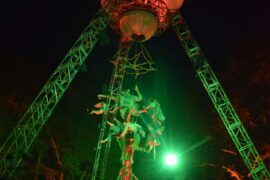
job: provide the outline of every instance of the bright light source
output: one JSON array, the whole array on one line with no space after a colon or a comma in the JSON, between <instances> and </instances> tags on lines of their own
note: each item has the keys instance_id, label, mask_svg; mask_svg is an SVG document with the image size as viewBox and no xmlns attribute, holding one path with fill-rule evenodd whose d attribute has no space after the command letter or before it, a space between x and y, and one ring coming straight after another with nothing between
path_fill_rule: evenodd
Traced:
<instances>
[{"instance_id":1,"label":"bright light source","mask_svg":"<svg viewBox=\"0 0 270 180\"><path fill-rule=\"evenodd\" d=\"M174 154L167 154L165 157L165 163L169 166L175 166L177 163L177 156Z\"/></svg>"}]
</instances>

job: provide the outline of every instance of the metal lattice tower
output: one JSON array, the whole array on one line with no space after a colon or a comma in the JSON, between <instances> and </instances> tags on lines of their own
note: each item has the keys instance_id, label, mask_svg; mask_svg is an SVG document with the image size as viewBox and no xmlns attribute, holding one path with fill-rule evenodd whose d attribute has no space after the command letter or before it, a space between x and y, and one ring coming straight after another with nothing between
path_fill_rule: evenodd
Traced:
<instances>
[{"instance_id":1,"label":"metal lattice tower","mask_svg":"<svg viewBox=\"0 0 270 180\"><path fill-rule=\"evenodd\" d=\"M177 35L189 58L192 62L196 70L198 76L202 83L226 128L235 145L249 170L250 173L254 179L259 180L270 179L270 175L265 165L255 147L247 133L236 112L229 100L218 80L212 69L207 61L198 44L192 35L182 17L179 13L173 17L173 24Z\"/></svg>"},{"instance_id":2,"label":"metal lattice tower","mask_svg":"<svg viewBox=\"0 0 270 180\"><path fill-rule=\"evenodd\" d=\"M123 83L126 70L126 66L128 59L128 53L131 47L131 43L120 43L119 51L118 51L116 59L114 61L115 66L113 70L112 78L110 83L109 92L109 99L107 100L108 108L109 106L108 111L105 112L103 116L102 124L98 141L97 145L95 158L93 171L92 174L92 180L99 179L104 179L106 167L110 149L111 142L110 141L107 143L103 144L99 143L104 139L105 135L108 131L107 124L108 117L109 115L109 111L113 111L114 107L117 107L119 102L117 101L113 101L112 99L113 97L117 97L121 94L122 88ZM114 119L115 115L115 113L113 113L110 118L110 119Z\"/></svg>"},{"instance_id":3,"label":"metal lattice tower","mask_svg":"<svg viewBox=\"0 0 270 180\"><path fill-rule=\"evenodd\" d=\"M22 156L28 152L30 147L45 123L52 113L54 109L76 75L82 65L98 41L98 36L100 32L104 31L107 26L109 19L109 17L104 14L102 10L100 10L83 32L64 58L49 80L47 82L18 123L2 146L1 149L0 170L0 174L11 178L16 168L22 163Z\"/></svg>"}]
</instances>

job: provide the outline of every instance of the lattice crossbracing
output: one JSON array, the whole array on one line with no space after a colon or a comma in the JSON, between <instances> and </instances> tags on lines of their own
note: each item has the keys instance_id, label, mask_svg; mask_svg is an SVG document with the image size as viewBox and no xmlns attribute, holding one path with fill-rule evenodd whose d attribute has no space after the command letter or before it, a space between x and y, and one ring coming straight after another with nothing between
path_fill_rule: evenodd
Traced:
<instances>
[{"instance_id":1,"label":"lattice crossbracing","mask_svg":"<svg viewBox=\"0 0 270 180\"><path fill-rule=\"evenodd\" d=\"M15 173L16 169L22 162L22 157L29 152L30 147L67 89L98 40L98 36L106 27L110 18L101 11L97 15L86 28L74 45L69 51L51 77L33 102L0 149L0 175L10 179ZM167 19L171 15L172 19L171 23L175 29L176 33L188 56L194 65L198 76L213 103L234 143L246 165L252 177L259 180L270 179L270 175L266 167L241 122L228 98L194 38L188 28L180 14L168 15L164 13L165 17L160 16L161 25L164 20L166 26L159 28L164 30L168 26ZM141 75L154 70L154 62L151 57L142 44L139 45L132 55L128 58L129 45L122 44L117 54L116 59L112 61L114 68L110 86L109 97L118 96L121 92L122 86L125 74ZM110 142L102 146L98 143L92 179L103 179L106 168L106 164L110 148ZM106 131L106 123L109 113L105 113L102 123L102 126L98 142L102 140ZM118 103L113 101L109 98L107 103L110 104L109 109ZM114 12L114 9L108 9L108 12ZM158 9L165 10L161 5ZM162 1L156 0L157 3Z\"/></svg>"},{"instance_id":2,"label":"lattice crossbracing","mask_svg":"<svg viewBox=\"0 0 270 180\"><path fill-rule=\"evenodd\" d=\"M270 175L266 167L254 145L247 133L234 108L230 102L222 87L204 55L200 48L198 44L189 30L182 17L179 13L173 17L173 23L176 33L188 56L192 62L196 70L197 74L209 96L218 113L224 124L238 151L247 167L252 177L257 180L263 180L270 179Z\"/></svg>"},{"instance_id":3,"label":"lattice crossbracing","mask_svg":"<svg viewBox=\"0 0 270 180\"><path fill-rule=\"evenodd\" d=\"M94 166L91 179L93 180L98 179L104 179L106 167L110 149L111 143L112 142L110 142L103 144L100 142L105 138L105 134L109 133L108 132L108 129L106 125L109 117L109 111L113 110L118 104L120 102L116 101L113 101L112 98L120 96L122 89L123 82L125 75L125 71L128 58L128 55L131 47L131 43L121 43L115 59L114 62L115 62L109 89L109 93L107 101L108 109L104 114L103 116L102 125L97 145L95 158L94 162ZM111 114L110 119L114 119L115 118L115 114Z\"/></svg>"},{"instance_id":4,"label":"lattice crossbracing","mask_svg":"<svg viewBox=\"0 0 270 180\"><path fill-rule=\"evenodd\" d=\"M90 53L98 41L98 36L107 26L109 19L101 9L85 29L73 46L69 51L53 74L26 112L2 146L0 153L0 176L10 177L14 175L17 167L21 165L23 155L27 154L32 144L48 119L65 92Z\"/></svg>"}]
</instances>

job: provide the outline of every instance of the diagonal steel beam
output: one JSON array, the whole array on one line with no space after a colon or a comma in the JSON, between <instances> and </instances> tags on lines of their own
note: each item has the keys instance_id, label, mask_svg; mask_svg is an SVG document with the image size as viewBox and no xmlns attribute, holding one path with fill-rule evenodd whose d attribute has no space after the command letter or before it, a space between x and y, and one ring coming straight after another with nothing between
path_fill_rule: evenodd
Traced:
<instances>
[{"instance_id":1,"label":"diagonal steel beam","mask_svg":"<svg viewBox=\"0 0 270 180\"><path fill-rule=\"evenodd\" d=\"M107 26L109 19L101 9L87 26L73 46L69 51L40 92L30 106L11 133L2 146L0 150L1 159L0 160L0 176L11 177L14 173L15 169L22 163L22 156L28 152L30 147L45 123L52 113L54 109L65 92L78 72L80 68L98 41L98 36Z\"/></svg>"},{"instance_id":2,"label":"diagonal steel beam","mask_svg":"<svg viewBox=\"0 0 270 180\"><path fill-rule=\"evenodd\" d=\"M178 37L188 56L192 62L196 70L197 74L209 96L218 113L224 124L238 151L241 156L251 175L255 180L261 180L270 179L270 174L249 136L239 118L234 108L230 102L221 85L209 64L198 44L193 36L190 31L183 18L180 14L175 14L172 18L172 23Z\"/></svg>"}]
</instances>

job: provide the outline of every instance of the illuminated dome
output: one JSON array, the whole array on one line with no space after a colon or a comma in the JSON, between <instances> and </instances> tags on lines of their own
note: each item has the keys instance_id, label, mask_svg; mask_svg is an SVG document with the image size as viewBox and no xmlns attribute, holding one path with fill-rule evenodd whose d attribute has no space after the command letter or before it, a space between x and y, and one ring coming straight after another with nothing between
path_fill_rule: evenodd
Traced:
<instances>
[{"instance_id":1,"label":"illuminated dome","mask_svg":"<svg viewBox=\"0 0 270 180\"><path fill-rule=\"evenodd\" d=\"M129 41L141 41L139 42L145 41L151 38L157 32L159 33L163 31L168 27L169 21L169 10L167 6L163 0L101 0L102 7L107 14L110 15L111 19L110 23L112 28L117 32L121 34L123 38Z\"/></svg>"},{"instance_id":2,"label":"illuminated dome","mask_svg":"<svg viewBox=\"0 0 270 180\"><path fill-rule=\"evenodd\" d=\"M155 15L146 11L142 10L131 10L133 11L129 11L122 16L119 23L119 27L122 34L122 37L128 40L129 41L141 41L139 42L145 41L151 38L155 33L158 27L158 21Z\"/></svg>"}]
</instances>

